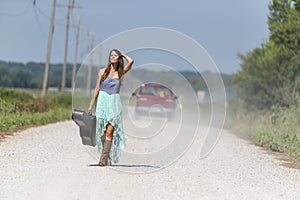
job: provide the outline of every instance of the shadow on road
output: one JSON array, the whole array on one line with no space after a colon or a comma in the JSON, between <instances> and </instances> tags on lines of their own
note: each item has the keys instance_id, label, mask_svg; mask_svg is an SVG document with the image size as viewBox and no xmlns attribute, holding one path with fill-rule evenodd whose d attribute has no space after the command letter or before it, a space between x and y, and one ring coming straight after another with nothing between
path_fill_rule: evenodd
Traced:
<instances>
[{"instance_id":1,"label":"shadow on road","mask_svg":"<svg viewBox=\"0 0 300 200\"><path fill-rule=\"evenodd\" d=\"M161 168L159 166L145 165L126 165L122 164L124 165L112 165L108 167L141 167L156 168ZM103 166L99 166L98 164L90 164L89 167L101 167Z\"/></svg>"}]
</instances>

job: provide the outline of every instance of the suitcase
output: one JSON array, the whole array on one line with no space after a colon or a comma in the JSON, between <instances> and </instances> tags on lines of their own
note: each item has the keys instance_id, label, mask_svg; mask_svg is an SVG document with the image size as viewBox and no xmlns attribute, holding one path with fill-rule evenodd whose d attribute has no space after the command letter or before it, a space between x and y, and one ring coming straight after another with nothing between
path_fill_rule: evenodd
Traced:
<instances>
[{"instance_id":1,"label":"suitcase","mask_svg":"<svg viewBox=\"0 0 300 200\"><path fill-rule=\"evenodd\" d=\"M75 108L72 112L72 120L79 126L80 130L79 132L82 142L83 145L96 146L96 116L88 113L84 111L76 109Z\"/></svg>"}]
</instances>

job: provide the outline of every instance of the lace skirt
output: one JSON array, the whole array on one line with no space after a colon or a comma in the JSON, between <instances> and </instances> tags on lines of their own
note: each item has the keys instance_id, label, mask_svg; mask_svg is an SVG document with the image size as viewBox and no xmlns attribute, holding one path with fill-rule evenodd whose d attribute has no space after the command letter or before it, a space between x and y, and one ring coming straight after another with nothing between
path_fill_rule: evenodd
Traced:
<instances>
[{"instance_id":1,"label":"lace skirt","mask_svg":"<svg viewBox=\"0 0 300 200\"><path fill-rule=\"evenodd\" d=\"M97 99L96 114L97 121L96 126L96 141L99 153L101 154L102 150L102 146L101 137L105 133L107 124L111 124L114 128L114 130L111 150L110 153L110 157L115 164L119 162L121 150L124 148L125 143L125 139L123 129L122 108L120 96L118 93L112 94L110 95L103 91L99 91L99 94Z\"/></svg>"}]
</instances>

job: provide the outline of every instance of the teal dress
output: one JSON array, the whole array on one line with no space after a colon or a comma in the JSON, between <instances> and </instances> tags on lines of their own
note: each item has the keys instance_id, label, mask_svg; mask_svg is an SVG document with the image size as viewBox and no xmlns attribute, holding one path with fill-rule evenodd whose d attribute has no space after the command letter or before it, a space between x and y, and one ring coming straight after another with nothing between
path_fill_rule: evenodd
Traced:
<instances>
[{"instance_id":1,"label":"teal dress","mask_svg":"<svg viewBox=\"0 0 300 200\"><path fill-rule=\"evenodd\" d=\"M102 147L101 136L105 133L107 124L111 124L114 128L114 130L111 150L110 153L110 157L114 163L119 163L120 153L123 148L124 148L125 142L124 134L123 129L122 112L122 108L121 101L119 93L120 89L120 80L117 78L112 78L108 77L100 82L100 89L97 100L96 113L97 122L96 125L96 140L99 153L103 152L102 151Z\"/></svg>"}]
</instances>

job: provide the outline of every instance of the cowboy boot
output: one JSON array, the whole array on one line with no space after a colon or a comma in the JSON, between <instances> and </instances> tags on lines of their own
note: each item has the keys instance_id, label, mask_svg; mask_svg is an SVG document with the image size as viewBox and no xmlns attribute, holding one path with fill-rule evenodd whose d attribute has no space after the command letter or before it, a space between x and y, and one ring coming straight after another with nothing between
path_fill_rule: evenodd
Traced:
<instances>
[{"instance_id":1,"label":"cowboy boot","mask_svg":"<svg viewBox=\"0 0 300 200\"><path fill-rule=\"evenodd\" d=\"M102 149L104 146L106 136L105 135L107 134L104 133L101 137Z\"/></svg>"},{"instance_id":2,"label":"cowboy boot","mask_svg":"<svg viewBox=\"0 0 300 200\"><path fill-rule=\"evenodd\" d=\"M105 138L106 140L106 134L104 134L101 136L102 148L104 148ZM110 166L111 164L111 159L109 155L108 156L107 161L107 165Z\"/></svg>"},{"instance_id":3,"label":"cowboy boot","mask_svg":"<svg viewBox=\"0 0 300 200\"><path fill-rule=\"evenodd\" d=\"M105 140L104 145L102 151L102 152L99 163L100 166L107 166L107 165L112 163L108 162L109 154L111 148L112 142L113 141Z\"/></svg>"}]
</instances>

